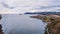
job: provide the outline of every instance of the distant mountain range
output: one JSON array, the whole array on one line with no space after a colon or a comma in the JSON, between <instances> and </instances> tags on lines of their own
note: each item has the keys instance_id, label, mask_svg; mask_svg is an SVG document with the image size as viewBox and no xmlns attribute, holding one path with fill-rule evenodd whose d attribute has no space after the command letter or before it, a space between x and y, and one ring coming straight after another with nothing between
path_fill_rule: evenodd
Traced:
<instances>
[{"instance_id":1,"label":"distant mountain range","mask_svg":"<svg viewBox=\"0 0 60 34\"><path fill-rule=\"evenodd\" d=\"M53 14L60 15L60 12L27 12L23 14L44 14L42 15Z\"/></svg>"}]
</instances>

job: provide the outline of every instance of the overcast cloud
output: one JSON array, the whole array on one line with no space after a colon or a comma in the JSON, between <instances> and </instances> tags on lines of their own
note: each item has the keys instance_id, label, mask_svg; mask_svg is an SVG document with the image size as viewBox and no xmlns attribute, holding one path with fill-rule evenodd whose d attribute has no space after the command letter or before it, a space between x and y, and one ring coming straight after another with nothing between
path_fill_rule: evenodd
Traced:
<instances>
[{"instance_id":1,"label":"overcast cloud","mask_svg":"<svg viewBox=\"0 0 60 34\"><path fill-rule=\"evenodd\" d=\"M0 12L21 12L19 13L23 12L21 13L26 12L32 12L41 11L39 12L46 11L55 11L60 9L60 0L0 0Z\"/></svg>"}]
</instances>

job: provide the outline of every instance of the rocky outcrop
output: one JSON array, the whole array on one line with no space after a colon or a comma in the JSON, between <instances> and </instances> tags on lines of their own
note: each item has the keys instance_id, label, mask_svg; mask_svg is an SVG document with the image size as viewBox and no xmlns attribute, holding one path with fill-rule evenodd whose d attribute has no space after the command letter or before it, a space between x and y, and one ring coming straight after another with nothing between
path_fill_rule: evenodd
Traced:
<instances>
[{"instance_id":1,"label":"rocky outcrop","mask_svg":"<svg viewBox=\"0 0 60 34\"><path fill-rule=\"evenodd\" d=\"M1 21L2 17L0 14L0 19Z\"/></svg>"},{"instance_id":2,"label":"rocky outcrop","mask_svg":"<svg viewBox=\"0 0 60 34\"><path fill-rule=\"evenodd\" d=\"M2 27L1 23L0 26L0 34L3 34Z\"/></svg>"},{"instance_id":3,"label":"rocky outcrop","mask_svg":"<svg viewBox=\"0 0 60 34\"><path fill-rule=\"evenodd\" d=\"M4 34L2 29L2 25L0 23L0 34ZM1 21L2 17L0 14L0 19Z\"/></svg>"}]
</instances>

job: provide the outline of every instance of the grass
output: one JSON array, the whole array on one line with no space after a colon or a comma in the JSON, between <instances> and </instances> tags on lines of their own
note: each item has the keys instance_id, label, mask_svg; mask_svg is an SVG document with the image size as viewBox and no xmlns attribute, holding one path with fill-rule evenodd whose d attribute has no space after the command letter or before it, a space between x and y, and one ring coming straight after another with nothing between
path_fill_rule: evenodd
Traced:
<instances>
[{"instance_id":1,"label":"grass","mask_svg":"<svg viewBox=\"0 0 60 34\"><path fill-rule=\"evenodd\" d=\"M46 16L42 15L44 16L36 16L36 18L34 15L33 19L35 17L35 18L43 20L44 22L48 22L47 23L46 29L48 28L50 30L47 30L51 33L49 34L57 34L57 30L58 30L58 34L60 34L60 27L58 27L56 28L57 25L60 26L60 25L58 25L60 22L60 18L54 18L57 16L53 17L48 15L49 16L45 15ZM55 29L56 31L55 33L52 29ZM43 34L47 34L47 33L45 30L45 33Z\"/></svg>"}]
</instances>

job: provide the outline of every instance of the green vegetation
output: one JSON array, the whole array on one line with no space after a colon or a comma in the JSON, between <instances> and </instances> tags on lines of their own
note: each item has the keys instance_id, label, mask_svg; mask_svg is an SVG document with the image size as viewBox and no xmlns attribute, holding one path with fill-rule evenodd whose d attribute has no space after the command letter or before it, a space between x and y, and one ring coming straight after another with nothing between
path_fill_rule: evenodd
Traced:
<instances>
[{"instance_id":1,"label":"green vegetation","mask_svg":"<svg viewBox=\"0 0 60 34\"><path fill-rule=\"evenodd\" d=\"M50 34L60 34L60 18L58 17L58 18L56 18L57 17L57 15L53 15L53 16L50 15L50 16L49 15L42 15L42 16L39 15L39 16L36 16L36 17L34 16L33 18L35 17L35 18L42 19L44 22L47 22L46 30L48 28L48 30ZM44 34L48 34L47 31L45 31L45 33ZM59 16L59 15L58 16ZM55 17L54 17L55 16Z\"/></svg>"},{"instance_id":2,"label":"green vegetation","mask_svg":"<svg viewBox=\"0 0 60 34\"><path fill-rule=\"evenodd\" d=\"M50 32L51 34L57 34L57 32L60 32L60 27L56 27L58 23L60 23L60 18L53 18L53 17L46 16L43 18L45 20L45 22L50 22L48 23L47 27L49 29L48 31ZM56 30L56 32L53 31L54 28ZM45 34L47 33L45 32ZM58 33L58 34L60 34L60 33ZM59 25L60 26L60 25ZM58 31L57 31L58 30Z\"/></svg>"}]
</instances>

